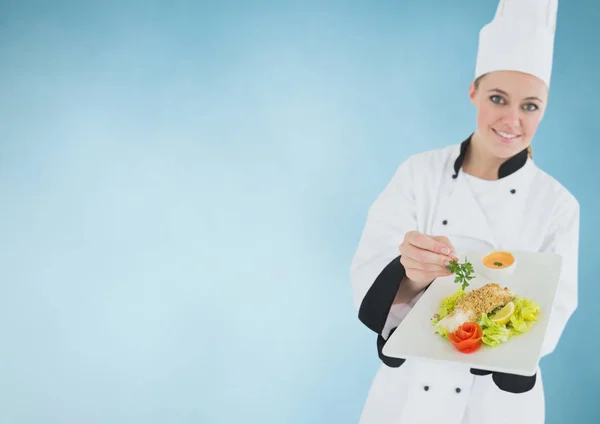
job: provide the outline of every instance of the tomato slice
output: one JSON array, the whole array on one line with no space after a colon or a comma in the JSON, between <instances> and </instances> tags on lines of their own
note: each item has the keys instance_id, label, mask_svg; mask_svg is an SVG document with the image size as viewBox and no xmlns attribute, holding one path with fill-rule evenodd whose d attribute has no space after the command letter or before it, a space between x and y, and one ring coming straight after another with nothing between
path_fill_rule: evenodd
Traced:
<instances>
[{"instance_id":1,"label":"tomato slice","mask_svg":"<svg viewBox=\"0 0 600 424\"><path fill-rule=\"evenodd\" d=\"M471 350L479 347L481 343L481 339L473 339L461 340L457 338L454 334L448 332L447 337L454 346L458 350L462 352Z\"/></svg>"},{"instance_id":2,"label":"tomato slice","mask_svg":"<svg viewBox=\"0 0 600 424\"><path fill-rule=\"evenodd\" d=\"M481 339L483 332L480 326L476 323L468 323L464 323L464 324L456 329L454 333L448 333L447 337L451 343L455 346L456 349L464 353L471 353L477 350L481 347Z\"/></svg>"},{"instance_id":3,"label":"tomato slice","mask_svg":"<svg viewBox=\"0 0 600 424\"><path fill-rule=\"evenodd\" d=\"M471 338L474 336L479 338L479 334L477 334L481 329L477 323L471 322L466 322L461 325L457 330L457 335L462 339Z\"/></svg>"},{"instance_id":4,"label":"tomato slice","mask_svg":"<svg viewBox=\"0 0 600 424\"><path fill-rule=\"evenodd\" d=\"M472 353L478 350L481 346L481 342L480 342L476 345L471 347L460 349L461 353L463 353L467 354Z\"/></svg>"},{"instance_id":5,"label":"tomato slice","mask_svg":"<svg viewBox=\"0 0 600 424\"><path fill-rule=\"evenodd\" d=\"M473 328L465 328L465 326L461 326L456 330L454 334L460 339L463 340L472 338L475 333L475 329Z\"/></svg>"}]
</instances>

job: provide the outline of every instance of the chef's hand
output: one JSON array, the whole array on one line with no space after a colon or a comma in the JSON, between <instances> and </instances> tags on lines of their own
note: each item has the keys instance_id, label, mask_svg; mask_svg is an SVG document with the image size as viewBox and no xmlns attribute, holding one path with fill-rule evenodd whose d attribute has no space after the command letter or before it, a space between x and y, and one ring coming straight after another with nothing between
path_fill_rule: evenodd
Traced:
<instances>
[{"instance_id":1,"label":"chef's hand","mask_svg":"<svg viewBox=\"0 0 600 424\"><path fill-rule=\"evenodd\" d=\"M452 274L446 267L450 260L459 260L456 256L454 247L447 237L426 235L416 231L411 231L406 234L402 244L399 247L401 258L400 260L406 271L406 277L409 279L413 289L418 292L424 289L435 279L441 277L448 276Z\"/></svg>"}]
</instances>

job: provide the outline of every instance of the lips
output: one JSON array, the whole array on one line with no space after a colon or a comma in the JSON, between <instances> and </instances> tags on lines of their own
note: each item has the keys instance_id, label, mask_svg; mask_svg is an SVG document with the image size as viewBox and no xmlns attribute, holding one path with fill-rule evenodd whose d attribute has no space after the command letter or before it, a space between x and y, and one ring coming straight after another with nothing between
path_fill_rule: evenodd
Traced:
<instances>
[{"instance_id":1,"label":"lips","mask_svg":"<svg viewBox=\"0 0 600 424\"><path fill-rule=\"evenodd\" d=\"M504 143L512 143L519 139L522 136L519 134L509 133L492 129L498 138Z\"/></svg>"}]
</instances>

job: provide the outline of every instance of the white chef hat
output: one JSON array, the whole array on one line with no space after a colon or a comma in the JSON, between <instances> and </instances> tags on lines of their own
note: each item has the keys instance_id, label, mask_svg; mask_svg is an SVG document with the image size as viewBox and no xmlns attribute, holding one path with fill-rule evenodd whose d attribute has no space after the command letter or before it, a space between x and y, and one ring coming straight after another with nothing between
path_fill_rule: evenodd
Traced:
<instances>
[{"instance_id":1,"label":"white chef hat","mask_svg":"<svg viewBox=\"0 0 600 424\"><path fill-rule=\"evenodd\" d=\"M551 77L558 0L500 0L493 20L482 28L479 34L479 43L477 56L475 78L490 72L503 70L518 71L534 75L541 79L549 86Z\"/></svg>"}]
</instances>

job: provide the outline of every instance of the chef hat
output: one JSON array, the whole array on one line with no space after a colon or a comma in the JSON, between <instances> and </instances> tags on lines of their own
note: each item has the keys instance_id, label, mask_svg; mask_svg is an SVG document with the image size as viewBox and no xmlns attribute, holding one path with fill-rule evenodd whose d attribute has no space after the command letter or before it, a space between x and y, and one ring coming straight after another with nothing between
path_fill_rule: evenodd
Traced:
<instances>
[{"instance_id":1,"label":"chef hat","mask_svg":"<svg viewBox=\"0 0 600 424\"><path fill-rule=\"evenodd\" d=\"M536 76L545 82L549 87L551 76L558 0L500 0L493 20L482 28L479 34L479 43L477 57L475 79L489 72L503 70L518 71Z\"/></svg>"}]
</instances>

